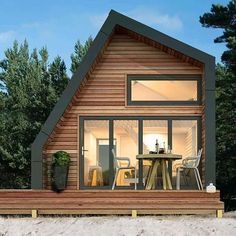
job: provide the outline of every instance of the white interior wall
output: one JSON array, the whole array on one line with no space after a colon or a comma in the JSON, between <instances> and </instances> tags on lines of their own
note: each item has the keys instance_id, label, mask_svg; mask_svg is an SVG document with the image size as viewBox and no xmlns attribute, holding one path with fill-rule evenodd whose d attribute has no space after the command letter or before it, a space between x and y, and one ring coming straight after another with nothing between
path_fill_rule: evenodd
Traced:
<instances>
[{"instance_id":1,"label":"white interior wall","mask_svg":"<svg viewBox=\"0 0 236 236\"><path fill-rule=\"evenodd\" d=\"M86 184L88 180L88 178L89 166L96 165L96 138L91 132L87 131L85 131L84 136L84 150L89 150L84 152L84 178Z\"/></svg>"},{"instance_id":2,"label":"white interior wall","mask_svg":"<svg viewBox=\"0 0 236 236\"><path fill-rule=\"evenodd\" d=\"M120 136L120 155L123 157L129 157L131 162L131 165L134 166L135 166L136 162L136 156L138 152L138 147L136 143L132 140L132 138L127 135L123 136Z\"/></svg>"}]
</instances>

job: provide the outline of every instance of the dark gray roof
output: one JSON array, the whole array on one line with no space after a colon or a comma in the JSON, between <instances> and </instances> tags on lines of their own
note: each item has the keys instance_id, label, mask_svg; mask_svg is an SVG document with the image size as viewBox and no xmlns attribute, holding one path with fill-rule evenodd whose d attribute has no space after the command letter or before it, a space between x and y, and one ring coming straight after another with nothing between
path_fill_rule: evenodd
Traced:
<instances>
[{"instance_id":1,"label":"dark gray roof","mask_svg":"<svg viewBox=\"0 0 236 236\"><path fill-rule=\"evenodd\" d=\"M208 54L182 42L160 32L139 22L128 17L113 10L111 10L106 20L97 35L92 45L89 49L87 54L83 60L79 67L72 77L63 93L48 117L40 132L37 136L32 146L32 161L34 162L42 161L42 154L41 154L43 146L70 102L76 91L80 87L81 82L88 72L101 49L102 49L108 38L113 31L116 25L118 25L150 39L175 50L179 52L197 60L205 64L205 70L209 77L213 77L212 80L206 81L206 87L209 89L214 89L214 70L212 71L212 65L214 64L215 58ZM208 75L211 74L212 73L212 76Z\"/></svg>"}]
</instances>

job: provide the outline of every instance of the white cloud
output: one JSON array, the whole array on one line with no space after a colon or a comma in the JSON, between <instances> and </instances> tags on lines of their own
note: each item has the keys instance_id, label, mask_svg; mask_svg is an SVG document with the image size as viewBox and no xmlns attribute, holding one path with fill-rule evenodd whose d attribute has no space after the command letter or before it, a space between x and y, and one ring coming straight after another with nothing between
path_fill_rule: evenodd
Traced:
<instances>
[{"instance_id":1,"label":"white cloud","mask_svg":"<svg viewBox=\"0 0 236 236\"><path fill-rule=\"evenodd\" d=\"M183 28L183 24L179 16L178 15L162 14L160 12L144 7L139 7L127 12L123 13L124 14L143 23L156 28L159 29L159 28L163 30L164 29L171 31L178 31L182 29ZM107 17L107 12L106 14L102 14L94 15L90 16L90 20L94 27L99 28L101 27Z\"/></svg>"},{"instance_id":2,"label":"white cloud","mask_svg":"<svg viewBox=\"0 0 236 236\"><path fill-rule=\"evenodd\" d=\"M10 30L12 31L0 32L0 43L6 43L14 39L15 37L15 31L14 31Z\"/></svg>"},{"instance_id":3,"label":"white cloud","mask_svg":"<svg viewBox=\"0 0 236 236\"><path fill-rule=\"evenodd\" d=\"M177 31L182 29L183 25L183 24L181 20L178 15L161 14L160 12L150 9L142 7L138 7L140 8L137 8L128 13L128 16L148 25L153 26L159 28L165 28L172 31Z\"/></svg>"}]
</instances>

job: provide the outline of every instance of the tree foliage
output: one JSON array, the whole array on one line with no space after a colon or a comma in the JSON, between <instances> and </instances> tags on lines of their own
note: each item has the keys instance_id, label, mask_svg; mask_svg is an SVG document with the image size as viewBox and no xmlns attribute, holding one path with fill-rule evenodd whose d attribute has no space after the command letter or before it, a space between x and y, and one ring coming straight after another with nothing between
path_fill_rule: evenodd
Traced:
<instances>
[{"instance_id":1,"label":"tree foliage","mask_svg":"<svg viewBox=\"0 0 236 236\"><path fill-rule=\"evenodd\" d=\"M15 41L13 47L5 51L5 59L1 61L0 66L1 70L0 77L0 81L3 86L0 97L1 118L0 133L0 171L1 173L0 188L25 188L29 187L30 181L30 146L50 112L58 98L64 89L68 82L68 78L66 74L66 70L65 63L58 56L50 65L48 62L48 53L46 48L42 48L38 53L35 48L31 54L29 52L29 47L26 41L21 46Z\"/></svg>"},{"instance_id":2,"label":"tree foliage","mask_svg":"<svg viewBox=\"0 0 236 236\"><path fill-rule=\"evenodd\" d=\"M228 5L224 6L219 4L213 4L211 10L211 12L203 14L203 16L200 16L200 23L205 27L207 27L223 29L223 34L218 37L213 41L216 43L226 43L226 48L227 46L228 50L224 51L222 55L222 60L226 65L226 66L230 68L232 72L236 75L236 1L234 0L230 1Z\"/></svg>"},{"instance_id":3,"label":"tree foliage","mask_svg":"<svg viewBox=\"0 0 236 236\"><path fill-rule=\"evenodd\" d=\"M76 43L74 48L74 52L75 53L71 54L71 67L70 69L72 73L75 73L77 69L82 61L88 50L92 44L93 42L93 40L91 36L88 36L90 37L86 40L84 45L81 44L79 40Z\"/></svg>"},{"instance_id":4,"label":"tree foliage","mask_svg":"<svg viewBox=\"0 0 236 236\"><path fill-rule=\"evenodd\" d=\"M48 59L49 57L47 49L43 48L38 51L35 49L30 53L27 41L20 45L15 41L12 47L5 51L5 58L0 61L0 174L0 188L30 188L30 172L31 156L30 149L31 145L58 99L67 85L69 80L65 63L58 55L50 64ZM71 68L76 69L85 55L92 42L92 38L90 36L83 46L78 41L75 46L75 51L71 58L72 62Z\"/></svg>"},{"instance_id":5,"label":"tree foliage","mask_svg":"<svg viewBox=\"0 0 236 236\"><path fill-rule=\"evenodd\" d=\"M217 151L216 155L217 167L217 186L221 191L223 199L225 199L228 210L231 206L229 200L234 195L236 195L236 124L236 83L235 85L236 77L236 8L235 1L230 1L227 6L217 5L212 4L211 12L203 14L200 18L200 21L204 27L220 28L223 29L223 34L214 40L215 43L226 43L227 50L222 53L222 61L225 65L217 65L216 70L216 78L217 76L216 85L216 133Z\"/></svg>"},{"instance_id":6,"label":"tree foliage","mask_svg":"<svg viewBox=\"0 0 236 236\"><path fill-rule=\"evenodd\" d=\"M225 67L221 65L217 65L216 74L217 78L216 83L216 124L217 162L217 170L216 174L217 178L217 187L222 191L222 195L226 202L226 207L230 207L228 200L236 193L236 159L234 159L236 155L236 114L235 110L236 104L236 91L235 76Z\"/></svg>"}]
</instances>

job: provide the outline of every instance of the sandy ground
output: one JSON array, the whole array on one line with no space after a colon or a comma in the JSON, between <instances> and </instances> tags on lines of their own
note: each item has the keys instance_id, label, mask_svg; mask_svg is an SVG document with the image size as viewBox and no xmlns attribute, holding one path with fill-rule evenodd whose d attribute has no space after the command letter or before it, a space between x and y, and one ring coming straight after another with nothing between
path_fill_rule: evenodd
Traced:
<instances>
[{"instance_id":1,"label":"sandy ground","mask_svg":"<svg viewBox=\"0 0 236 236\"><path fill-rule=\"evenodd\" d=\"M212 216L146 216L134 218L127 216L117 217L119 216L95 217L40 217L36 219L29 218L3 217L0 218L0 236L7 235L16 236L25 235L29 236L40 235L44 236L59 235L68 235L72 236L76 235L83 236L102 236L107 235L111 236L116 235L135 236L148 235L165 235L169 236L174 235L184 235L188 236L197 235L205 235L236 236L236 212L232 212L230 213L226 213L222 219L219 219Z\"/></svg>"}]
</instances>

